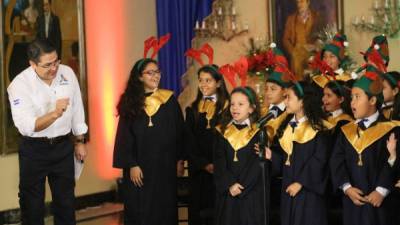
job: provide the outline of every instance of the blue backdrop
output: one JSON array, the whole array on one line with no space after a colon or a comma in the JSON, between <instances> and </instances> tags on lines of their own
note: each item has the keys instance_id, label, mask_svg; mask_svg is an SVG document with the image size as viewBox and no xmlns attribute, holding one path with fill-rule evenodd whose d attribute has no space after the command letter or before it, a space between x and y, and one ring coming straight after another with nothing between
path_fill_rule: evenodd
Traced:
<instances>
[{"instance_id":1,"label":"blue backdrop","mask_svg":"<svg viewBox=\"0 0 400 225\"><path fill-rule=\"evenodd\" d=\"M181 90L181 76L186 72L186 59L184 54L187 49L191 47L191 41L194 35L194 31L193 29L197 20L202 21L204 17L205 17L211 13L212 4L212 0L156 0L157 24L158 36L164 35L167 33L171 33L171 38L167 45L161 49L158 55L159 64L162 71L161 83L161 87L172 90L177 94L179 94Z\"/></svg>"}]
</instances>

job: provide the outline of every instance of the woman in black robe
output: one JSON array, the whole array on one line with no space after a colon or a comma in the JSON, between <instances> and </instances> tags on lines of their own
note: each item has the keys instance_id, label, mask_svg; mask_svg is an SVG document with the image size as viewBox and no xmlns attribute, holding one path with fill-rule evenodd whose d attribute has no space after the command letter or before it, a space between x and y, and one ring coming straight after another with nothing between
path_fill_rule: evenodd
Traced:
<instances>
[{"instance_id":1,"label":"woman in black robe","mask_svg":"<svg viewBox=\"0 0 400 225\"><path fill-rule=\"evenodd\" d=\"M124 219L125 225L177 225L177 165L181 166L182 153L183 117L179 106L172 92L168 90L158 89L160 78L160 71L156 61L151 59L142 59L135 64L131 72L127 86L118 104L117 109L120 117L115 141L113 166L123 169L123 183Z\"/></svg>"},{"instance_id":2,"label":"woman in black robe","mask_svg":"<svg viewBox=\"0 0 400 225\"><path fill-rule=\"evenodd\" d=\"M217 65L205 65L198 70L199 88L197 97L190 107L186 108L186 124L193 136L191 138L187 138L190 143L187 150L189 157L188 159L189 167L190 187L189 220L190 225L195 225L212 224L213 213L215 202L215 186L213 178L214 165L213 162L213 143L216 134L214 129L223 111L227 108L229 95L226 89L223 77L219 72Z\"/></svg>"}]
</instances>

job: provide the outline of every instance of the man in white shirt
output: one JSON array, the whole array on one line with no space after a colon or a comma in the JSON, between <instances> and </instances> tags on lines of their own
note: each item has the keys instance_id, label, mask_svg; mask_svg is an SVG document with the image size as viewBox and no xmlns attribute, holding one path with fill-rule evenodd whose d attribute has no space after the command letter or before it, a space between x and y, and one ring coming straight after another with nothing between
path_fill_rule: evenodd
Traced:
<instances>
[{"instance_id":1,"label":"man in white shirt","mask_svg":"<svg viewBox=\"0 0 400 225\"><path fill-rule=\"evenodd\" d=\"M19 163L20 175L19 194L23 225L44 225L44 218L45 182L47 177L52 194L52 203L55 225L70 225L75 224L74 202L74 155L79 160L84 160L87 154L85 145L86 141L84 136L88 129L85 120L84 110L79 85L77 79L71 68L61 65L56 50L49 41L38 39L30 44L28 48L29 67L15 77L7 89L14 123L22 136L19 148ZM71 130L75 137L73 142L70 137Z\"/></svg>"}]
</instances>

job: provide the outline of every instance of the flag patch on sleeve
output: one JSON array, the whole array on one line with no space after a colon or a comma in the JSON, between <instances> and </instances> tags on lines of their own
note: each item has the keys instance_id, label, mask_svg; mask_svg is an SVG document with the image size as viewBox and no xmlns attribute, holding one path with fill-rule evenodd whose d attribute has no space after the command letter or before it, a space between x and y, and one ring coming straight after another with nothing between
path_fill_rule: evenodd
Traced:
<instances>
[{"instance_id":1,"label":"flag patch on sleeve","mask_svg":"<svg viewBox=\"0 0 400 225\"><path fill-rule=\"evenodd\" d=\"M19 105L21 101L19 100L21 99L15 99L14 101L13 99L13 104L14 106Z\"/></svg>"}]
</instances>

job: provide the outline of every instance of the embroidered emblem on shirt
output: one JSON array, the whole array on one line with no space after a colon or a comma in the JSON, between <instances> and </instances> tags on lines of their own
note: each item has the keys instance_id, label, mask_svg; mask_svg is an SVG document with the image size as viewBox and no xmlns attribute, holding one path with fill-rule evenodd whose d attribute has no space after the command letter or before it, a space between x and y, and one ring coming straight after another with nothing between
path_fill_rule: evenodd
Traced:
<instances>
[{"instance_id":1,"label":"embroidered emblem on shirt","mask_svg":"<svg viewBox=\"0 0 400 225\"><path fill-rule=\"evenodd\" d=\"M20 104L20 99L17 99L13 100L13 105L15 106Z\"/></svg>"},{"instance_id":2,"label":"embroidered emblem on shirt","mask_svg":"<svg viewBox=\"0 0 400 225\"><path fill-rule=\"evenodd\" d=\"M68 81L63 74L61 74L60 85L68 85Z\"/></svg>"}]
</instances>

